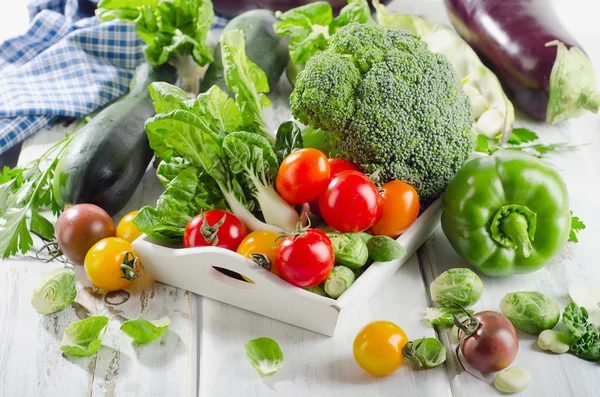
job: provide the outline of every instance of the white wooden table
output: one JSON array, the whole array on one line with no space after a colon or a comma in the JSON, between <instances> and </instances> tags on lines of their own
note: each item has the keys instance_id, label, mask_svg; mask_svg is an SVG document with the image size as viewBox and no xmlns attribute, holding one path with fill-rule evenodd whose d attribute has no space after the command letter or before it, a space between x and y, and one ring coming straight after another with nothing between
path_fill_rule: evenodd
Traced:
<instances>
[{"instance_id":1,"label":"white wooden table","mask_svg":"<svg viewBox=\"0 0 600 397\"><path fill-rule=\"evenodd\" d=\"M499 396L492 386L460 371L453 350L449 349L449 359L442 367L428 370L415 370L406 365L386 378L375 378L364 373L352 359L352 341L361 327L372 320L383 319L392 321L402 327L411 339L437 334L420 321L428 304L426 285L446 268L465 266L439 230L363 308L335 338L329 338L158 283L138 287L126 303L112 307L88 284L81 268L77 268L79 309L69 308L59 313L45 316L38 315L30 305L31 291L44 273L57 265L40 263L25 257L0 262L0 397L68 396L221 397L311 396L344 397L367 396ZM576 151L552 155L547 158L561 173L568 185L573 211L583 219L589 228L581 234L579 244L570 244L545 268L533 274L502 278L483 278L486 291L476 308L498 310L499 301L506 292L521 290L538 290L557 300L562 309L568 302L567 288L570 283L600 285L600 269L597 248L600 224L600 116L587 116L551 127L519 118L518 125L530 127L548 142L590 143ZM531 386L519 395L555 397L599 395L598 365L567 355L554 356L540 352L535 345L535 338L520 333L520 351L514 364L526 368L534 378ZM65 326L83 316L81 305L94 314L107 315L112 319L98 354L88 358L63 357L58 348ZM596 0L553 0L554 4L565 23L589 54L600 78L600 26L597 21L598 7ZM243 345L247 340L266 335L278 341L285 355L285 367L274 376L261 378L245 357ZM148 320L167 315L173 320L170 330L159 340L144 346L135 346L118 329L124 318L136 318L141 312ZM424 14L448 23L441 0L397 0L391 10ZM40 133L24 145L20 161L24 163L40 154L48 144L64 134L64 127L55 127ZM126 211L154 201L162 189L153 173L148 172ZM289 116L289 109L277 102L270 112L272 124ZM282 83L277 89L289 93L290 87ZM448 334L437 335L448 345Z\"/></svg>"}]
</instances>

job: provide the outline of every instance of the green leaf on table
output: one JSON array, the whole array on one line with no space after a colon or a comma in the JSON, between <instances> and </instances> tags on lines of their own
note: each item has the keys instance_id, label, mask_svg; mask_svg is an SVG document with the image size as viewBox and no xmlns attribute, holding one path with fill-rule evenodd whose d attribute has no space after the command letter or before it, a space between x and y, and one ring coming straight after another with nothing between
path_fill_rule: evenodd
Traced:
<instances>
[{"instance_id":1,"label":"green leaf on table","mask_svg":"<svg viewBox=\"0 0 600 397\"><path fill-rule=\"evenodd\" d=\"M166 332L170 325L170 319L166 316L154 321L149 321L142 318L142 317L124 322L119 329L139 343L146 343L155 340Z\"/></svg>"},{"instance_id":2,"label":"green leaf on table","mask_svg":"<svg viewBox=\"0 0 600 397\"><path fill-rule=\"evenodd\" d=\"M283 366L284 360L284 356L277 342L270 338L264 337L251 340L245 343L244 347L247 355L252 365L261 375L265 376L270 375L278 371Z\"/></svg>"},{"instance_id":3,"label":"green leaf on table","mask_svg":"<svg viewBox=\"0 0 600 397\"><path fill-rule=\"evenodd\" d=\"M537 140L540 137L536 133L526 128L514 128L511 133L507 141L508 144L519 145Z\"/></svg>"},{"instance_id":4,"label":"green leaf on table","mask_svg":"<svg viewBox=\"0 0 600 397\"><path fill-rule=\"evenodd\" d=\"M581 307L574 302L570 302L566 307L563 313L563 322L576 339L581 338L587 331L586 327L588 322L588 315L587 310L583 307Z\"/></svg>"},{"instance_id":5,"label":"green leaf on table","mask_svg":"<svg viewBox=\"0 0 600 397\"><path fill-rule=\"evenodd\" d=\"M581 307L574 302L570 302L565 309L563 313L563 322L572 334L574 341L570 347L570 352L579 357L589 360L600 361L600 338L593 324L589 323L589 318L587 310L583 307Z\"/></svg>"},{"instance_id":6,"label":"green leaf on table","mask_svg":"<svg viewBox=\"0 0 600 397\"><path fill-rule=\"evenodd\" d=\"M60 346L60 350L69 355L78 356L89 356L97 352L101 345L103 334L109 322L108 317L104 316L93 316L83 320L72 323L65 329L62 341Z\"/></svg>"},{"instance_id":7,"label":"green leaf on table","mask_svg":"<svg viewBox=\"0 0 600 397\"><path fill-rule=\"evenodd\" d=\"M569 235L569 241L571 241L577 243L578 241L578 235L580 231L586 229L586 225L576 216L573 216L572 210L571 212L571 229Z\"/></svg>"}]
</instances>

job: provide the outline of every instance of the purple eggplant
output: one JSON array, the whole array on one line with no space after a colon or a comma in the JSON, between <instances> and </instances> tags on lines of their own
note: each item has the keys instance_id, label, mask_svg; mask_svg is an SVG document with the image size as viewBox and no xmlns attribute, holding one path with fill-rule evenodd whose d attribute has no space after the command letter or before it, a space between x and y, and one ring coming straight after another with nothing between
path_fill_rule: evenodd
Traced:
<instances>
[{"instance_id":1,"label":"purple eggplant","mask_svg":"<svg viewBox=\"0 0 600 397\"><path fill-rule=\"evenodd\" d=\"M597 92L593 66L581 47L562 25L558 17L547 0L444 0L452 23L458 32L475 50L486 64L496 73L513 102L525 112L534 118L552 123L565 119L579 116L587 111L597 112L600 104L600 93Z\"/></svg>"}]
</instances>

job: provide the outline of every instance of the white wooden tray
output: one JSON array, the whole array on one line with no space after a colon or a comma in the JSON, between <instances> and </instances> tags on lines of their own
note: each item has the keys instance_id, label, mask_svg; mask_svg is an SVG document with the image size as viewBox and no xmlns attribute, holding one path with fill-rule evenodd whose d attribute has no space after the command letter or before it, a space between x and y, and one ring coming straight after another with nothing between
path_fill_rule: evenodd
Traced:
<instances>
[{"instance_id":1,"label":"white wooden tray","mask_svg":"<svg viewBox=\"0 0 600 397\"><path fill-rule=\"evenodd\" d=\"M439 226L441 211L441 199L437 199L427 210L422 213L408 230L398 238L398 242L406 249L407 255L397 260L389 262L375 262L356 280L354 284L337 299L320 296L290 284L246 258L232 251L216 247L180 248L173 248L160 245L150 237L143 235L133 243L133 247L140 258L144 267L155 280L174 286L278 320L332 337L408 259L433 233ZM253 283L242 281L228 276L218 271L213 267L220 267L240 274L253 281Z\"/></svg>"}]
</instances>

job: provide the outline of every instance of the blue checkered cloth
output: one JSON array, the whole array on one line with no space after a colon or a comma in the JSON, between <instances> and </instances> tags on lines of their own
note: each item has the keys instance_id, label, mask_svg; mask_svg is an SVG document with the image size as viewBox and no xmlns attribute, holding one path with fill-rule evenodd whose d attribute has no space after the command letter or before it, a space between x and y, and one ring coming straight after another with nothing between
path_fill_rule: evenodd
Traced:
<instances>
[{"instance_id":1,"label":"blue checkered cloth","mask_svg":"<svg viewBox=\"0 0 600 397\"><path fill-rule=\"evenodd\" d=\"M28 5L31 21L30 27L26 33L0 44L0 154L62 117L81 118L121 96L127 92L135 67L143 61L143 43L136 34L134 25L113 20L102 24L94 16L93 4L88 0L34 0ZM222 25L226 22L218 17L216 25Z\"/></svg>"}]
</instances>

